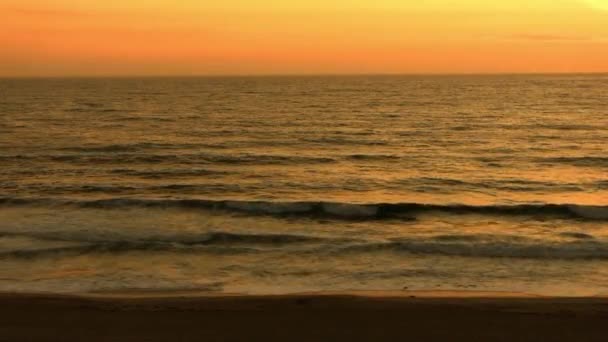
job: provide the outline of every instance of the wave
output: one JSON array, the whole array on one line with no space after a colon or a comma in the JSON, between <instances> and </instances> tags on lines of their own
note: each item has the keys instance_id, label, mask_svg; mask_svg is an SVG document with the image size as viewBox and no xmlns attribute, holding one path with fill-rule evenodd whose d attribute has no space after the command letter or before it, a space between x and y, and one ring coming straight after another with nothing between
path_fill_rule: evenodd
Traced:
<instances>
[{"instance_id":1,"label":"wave","mask_svg":"<svg viewBox=\"0 0 608 342\"><path fill-rule=\"evenodd\" d=\"M563 164L575 166L580 167L608 167L608 157L600 156L586 156L582 157L563 157L541 158L537 161L544 164Z\"/></svg>"},{"instance_id":2,"label":"wave","mask_svg":"<svg viewBox=\"0 0 608 342\"><path fill-rule=\"evenodd\" d=\"M522 179L493 179L473 181L468 181L459 179L427 177L421 177L419 178L410 178L399 180L395 184L418 190L446 191L452 189L462 189L483 190L488 189L515 192L534 192L538 191L565 192L569 192L584 191L585 187L601 189L602 183L563 183L545 182Z\"/></svg>"},{"instance_id":3,"label":"wave","mask_svg":"<svg viewBox=\"0 0 608 342\"><path fill-rule=\"evenodd\" d=\"M355 160L377 161L394 161L399 160L404 158L397 155L381 154L352 154L354 155L350 155L346 156L346 159Z\"/></svg>"},{"instance_id":4,"label":"wave","mask_svg":"<svg viewBox=\"0 0 608 342\"><path fill-rule=\"evenodd\" d=\"M564 232L559 234L560 236L568 238L585 240L590 239L594 239L596 238L592 235L584 233L578 232Z\"/></svg>"},{"instance_id":5,"label":"wave","mask_svg":"<svg viewBox=\"0 0 608 342\"><path fill-rule=\"evenodd\" d=\"M347 137L329 136L322 136L320 137L314 137L300 138L299 140L306 143L315 144L321 144L325 145L329 144L334 145L348 145L371 146L385 146L389 144L388 142L384 141L380 141L376 139L356 139Z\"/></svg>"},{"instance_id":6,"label":"wave","mask_svg":"<svg viewBox=\"0 0 608 342\"><path fill-rule=\"evenodd\" d=\"M165 243L154 243L116 242L114 243L105 243L85 244L78 246L73 246L27 249L0 252L0 259L5 258L43 258L57 256L66 256L85 255L95 253L111 253L109 254L132 252L167 252L180 253L178 252L190 253L198 251L203 251L204 246L196 250L191 246L183 246ZM211 246L204 250L215 254L229 255L236 254L254 253L259 252L257 249L249 247L233 247Z\"/></svg>"},{"instance_id":7,"label":"wave","mask_svg":"<svg viewBox=\"0 0 608 342\"><path fill-rule=\"evenodd\" d=\"M6 155L0 156L0 161L5 161L9 162L30 160L43 161L48 161L73 164L121 164L146 163L157 164L162 163L176 165L223 164L234 165L277 165L304 164L304 165L315 164L336 163L337 159L326 157L287 155L253 154L224 154L202 153L170 154L149 154L126 152L118 152L114 153L79 153L57 154L42 155L36 154L28 155L24 154L20 155ZM120 145L112 147L103 147L105 148L122 149L127 147Z\"/></svg>"},{"instance_id":8,"label":"wave","mask_svg":"<svg viewBox=\"0 0 608 342\"><path fill-rule=\"evenodd\" d=\"M470 239L432 239L427 241L418 239L403 239L395 241L356 245L345 247L339 252L376 252L380 251L395 252L405 252L415 254L454 256L465 257L503 258L548 259L561 259L565 260L582 259L608 259L608 244L588 239L562 243L552 243L548 241L533 241L525 239L509 241L502 240L485 240L474 237Z\"/></svg>"},{"instance_id":9,"label":"wave","mask_svg":"<svg viewBox=\"0 0 608 342\"><path fill-rule=\"evenodd\" d=\"M0 232L0 238L9 238L22 237L39 240L59 242L70 242L98 244L118 244L148 245L150 246L166 244L190 246L200 245L239 244L274 245L282 245L308 243L313 243L325 241L352 241L350 240L326 238L322 237L292 234L260 234L229 232L211 232L199 234L179 235L165 235L142 237L133 237L127 238L123 235L118 234L114 236L103 234L96 235L95 233L87 232L72 232L64 231L62 232Z\"/></svg>"},{"instance_id":10,"label":"wave","mask_svg":"<svg viewBox=\"0 0 608 342\"><path fill-rule=\"evenodd\" d=\"M187 177L210 176L222 176L231 174L230 172L224 171L205 169L198 168L196 169L171 169L149 170L120 169L112 169L109 173L148 179L161 179L174 178Z\"/></svg>"},{"instance_id":11,"label":"wave","mask_svg":"<svg viewBox=\"0 0 608 342\"><path fill-rule=\"evenodd\" d=\"M151 143L141 142L143 143L123 144L93 145L76 146L72 147L60 148L57 150L62 151L80 153L118 153L137 152L150 149L177 149L199 147L195 144L175 144L155 143Z\"/></svg>"},{"instance_id":12,"label":"wave","mask_svg":"<svg viewBox=\"0 0 608 342\"><path fill-rule=\"evenodd\" d=\"M123 235L109 236L104 234L96 235L90 232L20 232L16 233L6 232L0 232L0 238L5 238L24 237L39 240L62 242L95 243L123 243L155 245L158 244L179 244L188 246L199 245L234 244L282 245L304 243L312 243L324 241L350 241L352 240L335 239L313 236L290 234L260 234L229 232L211 232L199 234L181 235L164 235L125 239Z\"/></svg>"},{"instance_id":13,"label":"wave","mask_svg":"<svg viewBox=\"0 0 608 342\"><path fill-rule=\"evenodd\" d=\"M219 254L257 253L263 251L259 248L279 248L294 245L308 245L322 243L339 245L354 240L329 238L292 234L258 234L227 232L212 232L195 235L174 235L139 237L127 237L123 235L108 236L107 234L98 234L87 232L65 232L0 232L0 239L13 238L25 238L30 240L31 248L0 251L0 257L16 257L31 258L62 254L77 255L95 253L116 253L136 251L196 252L204 251ZM49 242L54 242L51 247L45 245Z\"/></svg>"},{"instance_id":14,"label":"wave","mask_svg":"<svg viewBox=\"0 0 608 342\"><path fill-rule=\"evenodd\" d=\"M575 259L608 259L608 241L596 240L593 236L581 233L564 233L571 239L563 240L542 240L519 236L482 234L478 235L447 235L423 236L374 241L291 234L257 234L230 232L216 232L187 236L180 235L140 238L117 235L113 236L64 233L0 233L0 238L27 238L32 240L32 247L0 251L0 258L38 258L80 255L96 253L158 252L181 253L204 253L224 255L255 254L276 251L330 256L369 253L404 253L420 255L497 258L549 259L577 260ZM48 242L55 242L50 247Z\"/></svg>"},{"instance_id":15,"label":"wave","mask_svg":"<svg viewBox=\"0 0 608 342\"><path fill-rule=\"evenodd\" d=\"M96 200L82 200L59 198L22 198L0 197L0 206L75 206L84 208L117 209L128 207L200 209L211 210L218 210L256 215L319 217L326 217L348 219L388 219L392 218L407 219L414 219L416 215L428 213L438 213L458 215L465 214L470 214L494 216L529 217L549 217L608 221L608 206L599 206L568 204L531 204L497 205L434 204L412 203L381 203L365 204L334 202L276 202L254 201L187 199L154 199L116 198Z\"/></svg>"}]
</instances>

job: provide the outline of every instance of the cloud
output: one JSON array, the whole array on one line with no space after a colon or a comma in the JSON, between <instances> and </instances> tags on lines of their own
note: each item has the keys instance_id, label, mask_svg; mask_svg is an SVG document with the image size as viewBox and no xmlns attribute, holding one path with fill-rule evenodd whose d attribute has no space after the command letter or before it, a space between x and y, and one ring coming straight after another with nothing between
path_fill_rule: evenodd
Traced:
<instances>
[{"instance_id":1,"label":"cloud","mask_svg":"<svg viewBox=\"0 0 608 342\"><path fill-rule=\"evenodd\" d=\"M608 35L573 35L557 34L535 33L519 33L521 34L501 35L497 35L487 34L479 36L480 39L485 40L494 41L498 40L516 42L536 42L540 43L544 42L551 43L585 42L604 42L608 41Z\"/></svg>"},{"instance_id":2,"label":"cloud","mask_svg":"<svg viewBox=\"0 0 608 342\"><path fill-rule=\"evenodd\" d=\"M604 44L608 43L608 35L604 34L591 34L585 35L583 34L577 35L541 33L519 33L515 34L484 34L475 37L483 41L493 42L500 41L507 43L522 43L569 44L567 43L574 44L578 43L583 44Z\"/></svg>"}]
</instances>

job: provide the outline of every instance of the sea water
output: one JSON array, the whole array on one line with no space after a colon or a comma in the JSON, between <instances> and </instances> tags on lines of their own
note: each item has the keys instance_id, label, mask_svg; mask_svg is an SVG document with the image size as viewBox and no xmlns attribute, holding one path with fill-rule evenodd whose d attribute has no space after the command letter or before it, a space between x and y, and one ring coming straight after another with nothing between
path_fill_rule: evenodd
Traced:
<instances>
[{"instance_id":1,"label":"sea water","mask_svg":"<svg viewBox=\"0 0 608 342\"><path fill-rule=\"evenodd\" d=\"M389 76L67 79L0 79L0 291L73 292L138 290L188 290L224 293L281 293L356 290L444 290L511 291L556 295L608 295L608 75L490 75L486 76Z\"/></svg>"}]
</instances>

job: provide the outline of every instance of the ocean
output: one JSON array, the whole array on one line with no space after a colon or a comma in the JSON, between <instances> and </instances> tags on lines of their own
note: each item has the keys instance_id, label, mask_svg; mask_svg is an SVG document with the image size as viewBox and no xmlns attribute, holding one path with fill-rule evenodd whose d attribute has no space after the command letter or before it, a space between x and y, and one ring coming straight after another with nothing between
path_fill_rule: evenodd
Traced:
<instances>
[{"instance_id":1,"label":"ocean","mask_svg":"<svg viewBox=\"0 0 608 342\"><path fill-rule=\"evenodd\" d=\"M0 79L0 291L71 293L141 290L263 294L359 290L503 291L565 296L608 294L608 75L474 75L468 76L360 76L56 79Z\"/></svg>"}]
</instances>

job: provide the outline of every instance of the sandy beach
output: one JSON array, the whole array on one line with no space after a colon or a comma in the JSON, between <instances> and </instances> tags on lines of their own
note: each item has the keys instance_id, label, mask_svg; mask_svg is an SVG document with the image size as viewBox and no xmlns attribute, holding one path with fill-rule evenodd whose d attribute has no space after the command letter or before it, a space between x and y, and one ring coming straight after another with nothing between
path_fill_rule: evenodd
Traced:
<instances>
[{"instance_id":1,"label":"sandy beach","mask_svg":"<svg viewBox=\"0 0 608 342\"><path fill-rule=\"evenodd\" d=\"M125 293L78 296L35 294L0 294L0 341L395 341L399 340L430 341L606 341L608 320L608 300L601 298L549 298L515 294L430 292L424 293L370 293L338 293L279 296L243 296L237 295L215 296L186 293Z\"/></svg>"}]
</instances>

